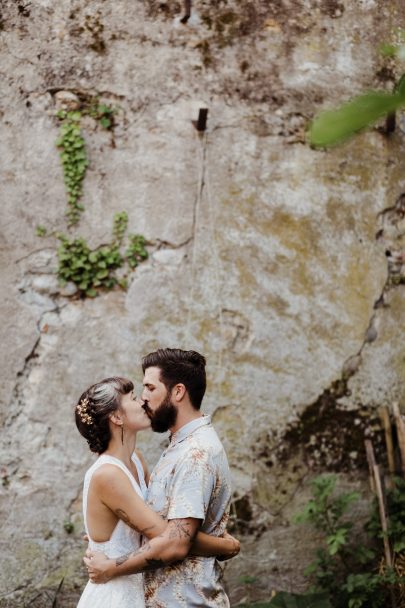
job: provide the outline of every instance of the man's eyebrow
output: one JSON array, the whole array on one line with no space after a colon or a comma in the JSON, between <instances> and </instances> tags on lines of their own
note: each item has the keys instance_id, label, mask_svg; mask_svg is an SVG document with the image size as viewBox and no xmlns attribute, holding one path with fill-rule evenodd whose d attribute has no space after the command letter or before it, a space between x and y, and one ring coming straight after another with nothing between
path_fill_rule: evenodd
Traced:
<instances>
[{"instance_id":1,"label":"man's eyebrow","mask_svg":"<svg viewBox=\"0 0 405 608\"><path fill-rule=\"evenodd\" d=\"M143 385L144 387L151 388L149 387L155 388L155 385L151 384L153 383L148 382L144 382Z\"/></svg>"}]
</instances>

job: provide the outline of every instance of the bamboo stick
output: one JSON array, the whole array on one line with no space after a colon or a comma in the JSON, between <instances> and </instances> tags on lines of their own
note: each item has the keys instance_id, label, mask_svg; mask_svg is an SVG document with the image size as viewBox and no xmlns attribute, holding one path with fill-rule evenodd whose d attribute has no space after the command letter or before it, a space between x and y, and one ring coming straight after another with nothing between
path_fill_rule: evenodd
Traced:
<instances>
[{"instance_id":1,"label":"bamboo stick","mask_svg":"<svg viewBox=\"0 0 405 608\"><path fill-rule=\"evenodd\" d=\"M369 468L369 480L371 491L376 494L376 488L374 478L374 467L376 464L375 459L374 452L371 440L365 439L365 444L367 460Z\"/></svg>"},{"instance_id":2,"label":"bamboo stick","mask_svg":"<svg viewBox=\"0 0 405 608\"><path fill-rule=\"evenodd\" d=\"M396 426L401 458L401 469L404 476L405 476L405 423L401 415L398 402L393 402L392 407L394 415Z\"/></svg>"},{"instance_id":3,"label":"bamboo stick","mask_svg":"<svg viewBox=\"0 0 405 608\"><path fill-rule=\"evenodd\" d=\"M382 484L379 469L379 467L376 463L373 468L377 496L379 508L380 520L383 533L384 553L387 567L392 569L393 561L390 544L388 536L388 520L385 508L386 502ZM391 604L392 608L397 608L394 590L390 586Z\"/></svg>"},{"instance_id":4,"label":"bamboo stick","mask_svg":"<svg viewBox=\"0 0 405 608\"><path fill-rule=\"evenodd\" d=\"M387 567L392 567L392 559L390 546L388 536L387 537L388 527L387 518L385 508L385 499L382 487L380 474L379 469L379 465L375 464L373 468L374 473L374 477L378 502L379 507L380 519L383 532L384 549Z\"/></svg>"},{"instance_id":5,"label":"bamboo stick","mask_svg":"<svg viewBox=\"0 0 405 608\"><path fill-rule=\"evenodd\" d=\"M395 458L393 440L391 424L388 406L382 406L379 411L381 421L384 429L387 452L388 462L388 469L391 474L395 474Z\"/></svg>"}]
</instances>

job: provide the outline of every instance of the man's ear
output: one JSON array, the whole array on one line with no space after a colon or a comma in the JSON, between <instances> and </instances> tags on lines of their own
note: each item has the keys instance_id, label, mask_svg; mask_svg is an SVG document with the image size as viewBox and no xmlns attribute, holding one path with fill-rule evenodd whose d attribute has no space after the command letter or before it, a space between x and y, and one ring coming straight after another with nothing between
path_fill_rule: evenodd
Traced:
<instances>
[{"instance_id":1,"label":"man's ear","mask_svg":"<svg viewBox=\"0 0 405 608\"><path fill-rule=\"evenodd\" d=\"M183 399L186 393L186 388L184 384L179 383L174 386L172 390L172 399L174 399L174 401L179 402Z\"/></svg>"}]
</instances>

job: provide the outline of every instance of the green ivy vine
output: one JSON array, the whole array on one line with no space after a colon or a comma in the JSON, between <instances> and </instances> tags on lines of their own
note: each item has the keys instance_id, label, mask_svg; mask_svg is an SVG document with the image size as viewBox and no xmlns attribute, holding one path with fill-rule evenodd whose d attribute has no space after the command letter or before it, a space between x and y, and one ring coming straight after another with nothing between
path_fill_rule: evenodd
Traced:
<instances>
[{"instance_id":1,"label":"green ivy vine","mask_svg":"<svg viewBox=\"0 0 405 608\"><path fill-rule=\"evenodd\" d=\"M57 272L60 284L64 286L69 281L75 284L81 297L95 297L100 290L109 290L118 285L125 289L127 285L127 275L117 276L117 270L127 264L132 270L142 261L148 259L148 253L146 249L146 241L142 235L128 234L128 246L124 247L124 239L128 223L127 212L115 213L111 242L100 246L92 250L88 245L85 239L81 237L70 239L65 235L59 235L60 245L57 252L59 264Z\"/></svg>"},{"instance_id":2,"label":"green ivy vine","mask_svg":"<svg viewBox=\"0 0 405 608\"><path fill-rule=\"evenodd\" d=\"M83 192L83 183L89 162L87 157L85 140L83 136L80 123L82 116L87 115L98 121L104 129L111 130L114 124L114 116L116 109L105 104L99 103L97 98L93 98L90 102L83 104L81 108L73 111L59 110L56 115L61 122L59 134L56 145L60 150L60 155L64 176L64 180L68 201L68 209L66 213L69 227L77 224L84 209L84 205L80 202Z\"/></svg>"},{"instance_id":3,"label":"green ivy vine","mask_svg":"<svg viewBox=\"0 0 405 608\"><path fill-rule=\"evenodd\" d=\"M74 284L80 297L96 297L101 290L110 290L117 286L125 289L127 285L127 270L132 270L148 258L145 238L138 234L127 234L128 218L126 211L114 214L111 242L92 249L82 236L68 236L62 233L56 235L60 243L57 250L58 262L57 274L61 287L70 282ZM89 162L87 156L85 140L82 133L81 122L83 116L89 116L98 122L103 129L112 131L114 126L114 116L117 109L99 101L98 96L81 95L80 106L73 111L65 110L58 111L56 117L60 122L59 135L55 145L59 148L68 202L68 208L66 213L68 228L76 226L84 209L82 202L83 184ZM38 237L52 236L43 225L36 225L36 233Z\"/></svg>"},{"instance_id":4,"label":"green ivy vine","mask_svg":"<svg viewBox=\"0 0 405 608\"><path fill-rule=\"evenodd\" d=\"M57 117L62 121L58 138L56 144L60 150L60 156L63 169L65 186L68 198L68 210L66 214L69 226L77 224L80 218L80 215L84 208L80 201L83 190L83 181L87 170L88 162L86 151L85 141L82 134L80 125L81 113L78 111L69 112L62 110L57 113Z\"/></svg>"}]
</instances>

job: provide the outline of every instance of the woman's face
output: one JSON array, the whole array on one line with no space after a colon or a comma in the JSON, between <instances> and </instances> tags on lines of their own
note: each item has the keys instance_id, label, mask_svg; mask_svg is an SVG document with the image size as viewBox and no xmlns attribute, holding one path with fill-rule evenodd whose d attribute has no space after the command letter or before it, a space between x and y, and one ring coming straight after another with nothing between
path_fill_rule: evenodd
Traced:
<instances>
[{"instance_id":1,"label":"woman's face","mask_svg":"<svg viewBox=\"0 0 405 608\"><path fill-rule=\"evenodd\" d=\"M150 420L142 406L143 402L135 395L135 391L134 391L122 396L121 403L121 410L123 417L124 428L131 429L136 431L149 428L151 424Z\"/></svg>"}]
</instances>

